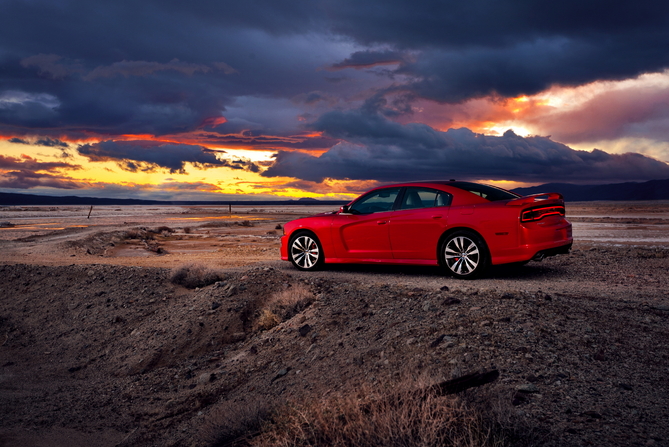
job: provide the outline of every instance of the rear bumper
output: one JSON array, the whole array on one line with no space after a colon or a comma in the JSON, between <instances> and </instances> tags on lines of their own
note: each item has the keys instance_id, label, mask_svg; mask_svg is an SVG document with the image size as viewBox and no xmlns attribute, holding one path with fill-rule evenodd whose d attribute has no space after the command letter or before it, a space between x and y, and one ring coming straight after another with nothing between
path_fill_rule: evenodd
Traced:
<instances>
[{"instance_id":1,"label":"rear bumper","mask_svg":"<svg viewBox=\"0 0 669 447\"><path fill-rule=\"evenodd\" d=\"M553 256L561 254L568 254L572 248L573 242L567 244L559 247L556 247L539 251L533 256L531 260L540 261L546 257Z\"/></svg>"},{"instance_id":2,"label":"rear bumper","mask_svg":"<svg viewBox=\"0 0 669 447\"><path fill-rule=\"evenodd\" d=\"M538 223L533 223L521 226L519 237L520 242L519 246L507 250L503 253L493 254L492 261L494 265L543 259L544 257L568 253L573 243L572 230L572 225L565 218L550 218Z\"/></svg>"}]
</instances>

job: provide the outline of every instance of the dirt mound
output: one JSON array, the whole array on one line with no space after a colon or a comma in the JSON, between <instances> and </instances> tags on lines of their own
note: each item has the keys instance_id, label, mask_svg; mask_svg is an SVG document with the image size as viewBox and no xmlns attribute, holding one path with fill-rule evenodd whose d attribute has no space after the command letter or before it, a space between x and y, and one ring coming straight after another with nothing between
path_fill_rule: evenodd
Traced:
<instances>
[{"instance_id":1,"label":"dirt mound","mask_svg":"<svg viewBox=\"0 0 669 447\"><path fill-rule=\"evenodd\" d=\"M631 445L637 442L661 444L669 439L666 423L669 375L669 335L667 298L636 293L609 295L494 287L494 279L448 287L440 280L415 276L326 272L319 274L287 273L261 266L241 272L224 271L221 280L205 288L187 289L170 283L171 271L166 269L99 265L50 267L21 265L0 265L0 417L3 421L0 438L10 445L34 445L33 439L78 439L79 445L164 446L211 445L224 421L222 410L262 402L263 408L353 392L362 386L401 383L414 378L447 379L472 371L497 368L501 378L481 391L468 392L469 399L488 405L494 400L514 424L531 427L544 445ZM583 265L601 262L601 250L580 252L574 257ZM638 262L666 263L666 258L639 258ZM636 273L629 272L625 278L636 281ZM406 284L424 282L423 288Z\"/></svg>"}]
</instances>

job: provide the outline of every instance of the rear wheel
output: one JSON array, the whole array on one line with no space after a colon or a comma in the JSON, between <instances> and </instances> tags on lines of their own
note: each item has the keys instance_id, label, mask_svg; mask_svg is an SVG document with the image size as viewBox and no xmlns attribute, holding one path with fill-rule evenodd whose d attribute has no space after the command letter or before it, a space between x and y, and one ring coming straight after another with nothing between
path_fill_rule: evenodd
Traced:
<instances>
[{"instance_id":1,"label":"rear wheel","mask_svg":"<svg viewBox=\"0 0 669 447\"><path fill-rule=\"evenodd\" d=\"M324 257L321 245L317 237L311 233L302 232L295 235L290 239L289 248L289 258L291 262L297 269L306 271L315 270L322 266Z\"/></svg>"},{"instance_id":2,"label":"rear wheel","mask_svg":"<svg viewBox=\"0 0 669 447\"><path fill-rule=\"evenodd\" d=\"M489 262L489 258L486 245L478 235L470 231L462 230L453 233L446 238L442 244L440 251L441 261L450 274L458 278L467 279L478 277L487 269Z\"/></svg>"}]
</instances>

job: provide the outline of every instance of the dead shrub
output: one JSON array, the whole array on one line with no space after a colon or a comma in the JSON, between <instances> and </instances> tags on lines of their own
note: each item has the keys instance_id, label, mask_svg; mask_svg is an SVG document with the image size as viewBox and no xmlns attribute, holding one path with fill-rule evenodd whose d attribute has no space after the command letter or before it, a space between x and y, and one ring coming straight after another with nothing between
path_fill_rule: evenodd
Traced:
<instances>
[{"instance_id":1,"label":"dead shrub","mask_svg":"<svg viewBox=\"0 0 669 447\"><path fill-rule=\"evenodd\" d=\"M239 226L246 227L254 227L255 225L254 223L248 220L244 220L244 221L237 222L238 227Z\"/></svg>"},{"instance_id":2,"label":"dead shrub","mask_svg":"<svg viewBox=\"0 0 669 447\"><path fill-rule=\"evenodd\" d=\"M255 325L257 329L264 330L268 330L276 326L281 323L281 318L269 309L265 308L260 311L260 315L257 319Z\"/></svg>"},{"instance_id":3,"label":"dead shrub","mask_svg":"<svg viewBox=\"0 0 669 447\"><path fill-rule=\"evenodd\" d=\"M186 264L173 269L170 276L171 283L183 286L191 289L199 287L204 287L215 283L224 279L224 275L221 273L199 264Z\"/></svg>"},{"instance_id":4,"label":"dead shrub","mask_svg":"<svg viewBox=\"0 0 669 447\"><path fill-rule=\"evenodd\" d=\"M285 321L291 318L305 309L314 302L315 298L312 293L306 286L298 283L281 291L272 294L267 300L262 307L269 310L280 318L281 321Z\"/></svg>"},{"instance_id":5,"label":"dead shrub","mask_svg":"<svg viewBox=\"0 0 669 447\"><path fill-rule=\"evenodd\" d=\"M244 436L244 445L260 447L271 446L383 447L390 446L415 447L448 446L477 447L502 447L511 445L511 441L495 423L485 418L482 413L456 396L441 396L429 387L418 389L400 385L404 390L388 390L382 396L367 386L358 391L333 397L312 400L298 404L292 403L276 408L261 426L258 432ZM215 446L227 445L220 443Z\"/></svg>"}]
</instances>

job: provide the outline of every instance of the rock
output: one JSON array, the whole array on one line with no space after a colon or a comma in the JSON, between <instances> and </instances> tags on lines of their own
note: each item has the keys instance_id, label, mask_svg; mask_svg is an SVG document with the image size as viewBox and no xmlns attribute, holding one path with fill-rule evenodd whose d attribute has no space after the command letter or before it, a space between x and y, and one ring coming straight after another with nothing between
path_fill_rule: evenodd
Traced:
<instances>
[{"instance_id":1,"label":"rock","mask_svg":"<svg viewBox=\"0 0 669 447\"><path fill-rule=\"evenodd\" d=\"M510 293L506 293L501 296L501 299L514 299L516 298L514 294Z\"/></svg>"},{"instance_id":2,"label":"rock","mask_svg":"<svg viewBox=\"0 0 669 447\"><path fill-rule=\"evenodd\" d=\"M212 302L211 306L211 310L215 310L221 306L221 303L215 301L213 302Z\"/></svg>"},{"instance_id":3,"label":"rock","mask_svg":"<svg viewBox=\"0 0 669 447\"><path fill-rule=\"evenodd\" d=\"M449 287L447 286L443 286L439 289L442 291L449 291Z\"/></svg>"},{"instance_id":4,"label":"rock","mask_svg":"<svg viewBox=\"0 0 669 447\"><path fill-rule=\"evenodd\" d=\"M598 361L606 361L607 359L604 353L605 352L601 350L594 355L594 359Z\"/></svg>"},{"instance_id":5,"label":"rock","mask_svg":"<svg viewBox=\"0 0 669 447\"><path fill-rule=\"evenodd\" d=\"M514 395L512 402L512 405L516 406L527 402L529 399L528 395L526 393L519 391L517 391Z\"/></svg>"},{"instance_id":6,"label":"rock","mask_svg":"<svg viewBox=\"0 0 669 447\"><path fill-rule=\"evenodd\" d=\"M443 334L438 337L434 341L430 343L430 347L433 348L437 347L444 339L446 336Z\"/></svg>"},{"instance_id":7,"label":"rock","mask_svg":"<svg viewBox=\"0 0 669 447\"><path fill-rule=\"evenodd\" d=\"M198 384L203 385L212 381L216 380L216 375L213 373L202 373L198 378Z\"/></svg>"},{"instance_id":8,"label":"rock","mask_svg":"<svg viewBox=\"0 0 669 447\"><path fill-rule=\"evenodd\" d=\"M531 393L536 393L540 390L538 388L535 384L531 383L527 383L529 384L524 384L517 387L517 391L528 394Z\"/></svg>"},{"instance_id":9,"label":"rock","mask_svg":"<svg viewBox=\"0 0 669 447\"><path fill-rule=\"evenodd\" d=\"M652 306L652 309L664 311L668 311L669 313L669 305L655 305L657 306Z\"/></svg>"},{"instance_id":10,"label":"rock","mask_svg":"<svg viewBox=\"0 0 669 447\"><path fill-rule=\"evenodd\" d=\"M246 339L246 333L244 332L236 332L232 334L232 337L235 342L237 342L242 341Z\"/></svg>"},{"instance_id":11,"label":"rock","mask_svg":"<svg viewBox=\"0 0 669 447\"><path fill-rule=\"evenodd\" d=\"M273 382L278 379L287 375L291 368L289 367L287 368L285 368L278 371L276 375L271 381L272 382Z\"/></svg>"},{"instance_id":12,"label":"rock","mask_svg":"<svg viewBox=\"0 0 669 447\"><path fill-rule=\"evenodd\" d=\"M442 303L442 305L447 306L458 304L462 303L460 302L462 301L458 299L453 297L448 297L450 298L446 298Z\"/></svg>"},{"instance_id":13,"label":"rock","mask_svg":"<svg viewBox=\"0 0 669 447\"><path fill-rule=\"evenodd\" d=\"M628 391L632 391L632 389L633 389L631 385L624 383L619 383L619 385L618 386L624 390Z\"/></svg>"},{"instance_id":14,"label":"rock","mask_svg":"<svg viewBox=\"0 0 669 447\"><path fill-rule=\"evenodd\" d=\"M306 325L301 326L298 331L299 331L299 335L303 337L307 335L311 330L312 329L310 325L308 324L304 324Z\"/></svg>"}]
</instances>

